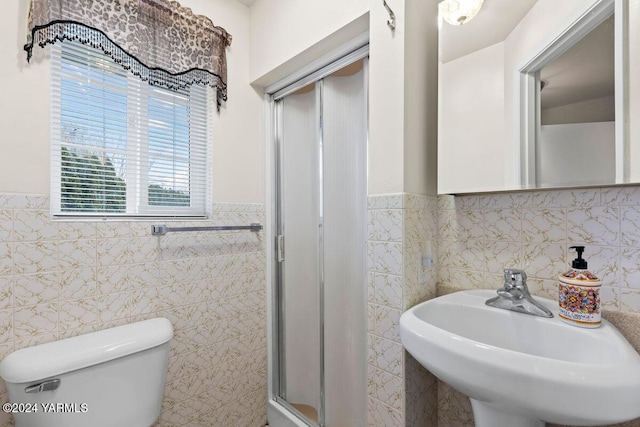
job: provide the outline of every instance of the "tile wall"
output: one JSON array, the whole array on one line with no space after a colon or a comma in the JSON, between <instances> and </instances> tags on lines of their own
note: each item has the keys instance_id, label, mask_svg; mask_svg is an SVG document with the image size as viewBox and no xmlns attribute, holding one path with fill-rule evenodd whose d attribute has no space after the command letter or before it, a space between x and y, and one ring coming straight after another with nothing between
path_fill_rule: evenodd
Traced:
<instances>
[{"instance_id":1,"label":"tile wall","mask_svg":"<svg viewBox=\"0 0 640 427\"><path fill-rule=\"evenodd\" d=\"M265 266L263 234L247 232L219 233L176 233L159 238L150 236L150 222L116 221L50 222L46 196L0 194L0 358L16 349L82 333L157 316L169 317L175 328L160 426L261 426L266 421ZM545 191L483 195L428 197L405 194L369 197L368 204L368 422L370 427L436 425L452 427L474 425L468 399L438 381L403 351L396 328L401 312L437 294L452 290L500 286L505 265L525 268L534 294L554 298L556 275L565 269L573 256L566 248L573 244L585 244L590 268L603 278L603 306L609 312L624 315L629 334L640 330L640 226L640 186L579 190ZM242 224L264 221L263 205L248 204L218 204L211 224ZM438 268L422 268L421 258L430 251ZM12 426L11 418L0 412L0 426ZM0 384L0 400L7 400L5 388ZM638 427L637 421L624 425Z\"/></svg>"},{"instance_id":2,"label":"tile wall","mask_svg":"<svg viewBox=\"0 0 640 427\"><path fill-rule=\"evenodd\" d=\"M402 312L419 302L434 296L436 289L436 270L422 268L421 259L427 247L435 247L436 231L437 198L408 194L381 195L368 198L368 265L369 275L368 308L368 390L367 418L369 427L388 426L414 426L435 425L437 416L437 381L403 350L398 333L398 321Z\"/></svg>"},{"instance_id":3,"label":"tile wall","mask_svg":"<svg viewBox=\"0 0 640 427\"><path fill-rule=\"evenodd\" d=\"M567 250L570 245L586 245L584 256L588 261L590 270L597 274L603 281L601 297L605 317L617 324L630 341L640 350L640 276L640 187L636 186L572 190L538 191L495 194L439 197L438 230L438 293L442 294L462 289L481 288L498 288L503 284L502 270L506 267L520 267L527 271L529 288L535 295L557 299L556 276L568 268L576 252ZM439 427L473 426L473 417L468 399L441 382L438 388L439 409L438 413ZM625 427L640 427L640 419L624 424Z\"/></svg>"},{"instance_id":4,"label":"tile wall","mask_svg":"<svg viewBox=\"0 0 640 427\"><path fill-rule=\"evenodd\" d=\"M266 423L266 341L265 258L263 233L242 232L174 233L159 238L150 235L151 221L51 221L47 196L0 194L0 358L18 349L109 327L160 316L168 318L174 327L162 414L157 426L221 426L260 427ZM257 204L220 204L215 207L212 220L195 225L245 225L252 222L264 223L264 206ZM7 414L0 412L0 426L10 426L14 423ZM8 400L4 385L0 380L0 401ZM168 226L182 226L187 222L170 222Z\"/></svg>"}]
</instances>

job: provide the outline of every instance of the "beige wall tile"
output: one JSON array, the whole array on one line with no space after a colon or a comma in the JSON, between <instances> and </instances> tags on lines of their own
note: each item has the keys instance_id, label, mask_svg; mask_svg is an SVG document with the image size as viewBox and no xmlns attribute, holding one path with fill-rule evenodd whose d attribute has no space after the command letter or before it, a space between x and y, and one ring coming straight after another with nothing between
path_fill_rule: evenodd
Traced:
<instances>
[{"instance_id":1,"label":"beige wall tile","mask_svg":"<svg viewBox=\"0 0 640 427\"><path fill-rule=\"evenodd\" d=\"M528 273L530 291L536 296L557 299L557 276L568 269L576 253L567 248L572 245L587 245L584 255L589 263L589 269L602 279L603 287L601 291L602 307L610 313L617 311L623 316L640 312L640 196L640 187L620 187L577 190L556 190L462 196L440 196L439 203L440 231L439 235L438 290L440 294L463 289L482 288L499 288L502 284L502 269L506 267L521 267ZM469 426L473 424L471 410L466 397L441 384L439 392L439 426ZM480 227L486 232L485 263L471 261L480 258L481 249L477 243L480 230L473 234L463 232L470 222ZM484 222L469 220L480 211L484 211ZM521 218L521 232L518 236L518 218ZM469 252L465 259L462 252ZM622 333L632 334L628 329Z\"/></svg>"},{"instance_id":2,"label":"beige wall tile","mask_svg":"<svg viewBox=\"0 0 640 427\"><path fill-rule=\"evenodd\" d=\"M175 337L171 344L171 357L161 425L191 426L189 419L202 422L220 406L209 398L213 391L230 396L225 410L248 422L265 419L266 373L266 315L264 241L261 233L244 233L176 235L159 238L150 235L151 221L50 221L47 196L0 194L3 208L0 212L0 358L14 350L158 316L167 317L174 325ZM220 221L242 223L249 219L264 221L263 205L230 204L218 207ZM222 314L214 310L217 305L226 307ZM173 225L180 226L191 222L172 221Z\"/></svg>"}]
</instances>

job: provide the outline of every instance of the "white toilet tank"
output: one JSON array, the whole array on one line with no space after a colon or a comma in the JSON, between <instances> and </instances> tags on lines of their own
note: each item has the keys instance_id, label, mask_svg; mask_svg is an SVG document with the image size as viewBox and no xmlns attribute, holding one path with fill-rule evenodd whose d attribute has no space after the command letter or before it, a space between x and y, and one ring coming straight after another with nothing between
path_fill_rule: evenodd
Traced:
<instances>
[{"instance_id":1,"label":"white toilet tank","mask_svg":"<svg viewBox=\"0 0 640 427\"><path fill-rule=\"evenodd\" d=\"M160 412L168 361L169 342L173 335L172 325L166 318L156 318L19 350L6 357L0 364L0 376L5 382L9 393L10 407L17 427L149 427L155 422Z\"/></svg>"}]
</instances>

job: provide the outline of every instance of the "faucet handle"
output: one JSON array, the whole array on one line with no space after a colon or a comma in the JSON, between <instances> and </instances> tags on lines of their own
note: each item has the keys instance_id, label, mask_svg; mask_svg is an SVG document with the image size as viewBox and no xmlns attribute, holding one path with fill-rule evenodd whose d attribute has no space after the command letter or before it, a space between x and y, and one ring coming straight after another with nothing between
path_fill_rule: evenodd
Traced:
<instances>
[{"instance_id":1,"label":"faucet handle","mask_svg":"<svg viewBox=\"0 0 640 427\"><path fill-rule=\"evenodd\" d=\"M526 282L527 276L525 271L520 269L508 268L504 269L505 289L520 288L526 287Z\"/></svg>"}]
</instances>

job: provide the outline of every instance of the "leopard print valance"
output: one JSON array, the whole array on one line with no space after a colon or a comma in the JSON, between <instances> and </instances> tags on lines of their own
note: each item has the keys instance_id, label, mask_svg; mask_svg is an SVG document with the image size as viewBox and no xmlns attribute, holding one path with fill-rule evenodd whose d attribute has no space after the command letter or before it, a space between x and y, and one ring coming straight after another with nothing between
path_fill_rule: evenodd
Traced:
<instances>
[{"instance_id":1,"label":"leopard print valance","mask_svg":"<svg viewBox=\"0 0 640 427\"><path fill-rule=\"evenodd\" d=\"M151 84L173 89L186 87L192 84L201 84L216 88L218 105L227 98L226 47L231 44L232 36L222 28L214 25L209 18L195 14L189 9L172 0L31 0L29 16L29 34L24 48L27 52L27 61L31 58L34 44L44 46L57 41L72 40L100 49L117 63Z\"/></svg>"}]
</instances>

